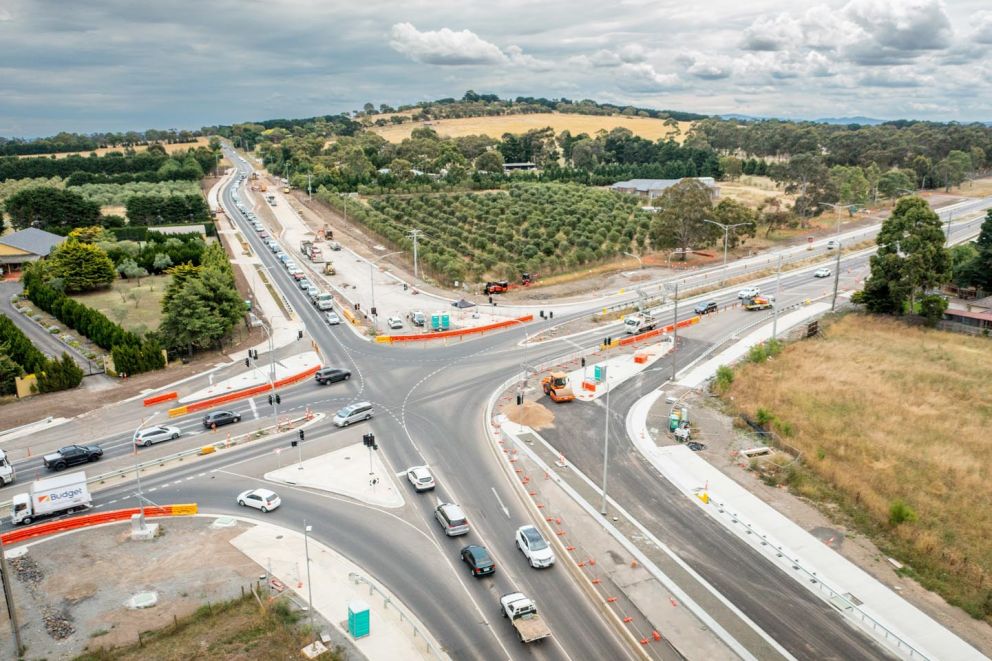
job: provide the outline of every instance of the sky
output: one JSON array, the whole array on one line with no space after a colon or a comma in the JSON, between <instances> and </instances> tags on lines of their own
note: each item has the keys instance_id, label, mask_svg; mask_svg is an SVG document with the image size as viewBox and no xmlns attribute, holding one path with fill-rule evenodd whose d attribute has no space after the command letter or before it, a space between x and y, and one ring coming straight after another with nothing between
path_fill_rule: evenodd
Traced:
<instances>
[{"instance_id":1,"label":"sky","mask_svg":"<svg viewBox=\"0 0 992 661\"><path fill-rule=\"evenodd\" d=\"M182 129L255 120L332 114L359 108L365 103L397 105L464 94L465 90L509 96L562 97L702 113L807 118L858 116L956 121L992 121L992 4L986 0L716 0L672 2L665 0L535 0L461 1L219 0L140 2L133 0L0 0L0 136L28 137L73 132Z\"/></svg>"}]
</instances>

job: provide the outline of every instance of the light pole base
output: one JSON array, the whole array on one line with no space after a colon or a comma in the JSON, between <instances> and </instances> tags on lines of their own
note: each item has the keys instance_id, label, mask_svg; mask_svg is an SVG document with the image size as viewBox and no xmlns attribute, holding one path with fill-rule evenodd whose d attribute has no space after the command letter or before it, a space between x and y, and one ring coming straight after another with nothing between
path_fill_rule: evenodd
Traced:
<instances>
[{"instance_id":1,"label":"light pole base","mask_svg":"<svg viewBox=\"0 0 992 661\"><path fill-rule=\"evenodd\" d=\"M131 518L131 537L132 541L148 541L154 539L157 535L159 524L155 523L147 523L143 518L141 514L134 514Z\"/></svg>"}]
</instances>

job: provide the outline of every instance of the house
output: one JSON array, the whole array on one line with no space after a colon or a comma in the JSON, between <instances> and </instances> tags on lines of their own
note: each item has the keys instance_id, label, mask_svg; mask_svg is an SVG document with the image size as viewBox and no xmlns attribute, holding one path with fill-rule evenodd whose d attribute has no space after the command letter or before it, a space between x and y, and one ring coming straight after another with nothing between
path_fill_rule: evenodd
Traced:
<instances>
[{"instance_id":1,"label":"house","mask_svg":"<svg viewBox=\"0 0 992 661\"><path fill-rule=\"evenodd\" d=\"M992 334L992 310L980 311L974 311L951 308L944 311L941 328L954 331L986 335Z\"/></svg>"},{"instance_id":2,"label":"house","mask_svg":"<svg viewBox=\"0 0 992 661\"><path fill-rule=\"evenodd\" d=\"M610 187L612 191L631 194L636 194L651 200L662 195L668 189L683 180L681 179L633 179L626 181L616 182ZM702 183L710 189L711 197L715 198L719 197L719 188L712 177L695 177L696 180Z\"/></svg>"},{"instance_id":3,"label":"house","mask_svg":"<svg viewBox=\"0 0 992 661\"><path fill-rule=\"evenodd\" d=\"M504 163L503 169L505 173L516 171L532 171L537 169L536 164L531 162L514 162L512 163Z\"/></svg>"},{"instance_id":4,"label":"house","mask_svg":"<svg viewBox=\"0 0 992 661\"><path fill-rule=\"evenodd\" d=\"M47 257L54 248L65 241L65 237L54 234L35 228L28 228L0 237L0 273L6 274L20 270L23 264Z\"/></svg>"}]
</instances>

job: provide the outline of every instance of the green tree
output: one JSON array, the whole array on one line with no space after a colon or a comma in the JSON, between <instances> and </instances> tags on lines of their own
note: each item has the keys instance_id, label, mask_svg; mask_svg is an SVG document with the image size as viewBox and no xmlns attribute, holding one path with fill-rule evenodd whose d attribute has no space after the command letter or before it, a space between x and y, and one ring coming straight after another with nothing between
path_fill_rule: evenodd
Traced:
<instances>
[{"instance_id":1,"label":"green tree","mask_svg":"<svg viewBox=\"0 0 992 661\"><path fill-rule=\"evenodd\" d=\"M153 260L153 264L152 268L157 272L160 272L172 266L173 264L172 260L168 254L162 253L155 253Z\"/></svg>"},{"instance_id":2,"label":"green tree","mask_svg":"<svg viewBox=\"0 0 992 661\"><path fill-rule=\"evenodd\" d=\"M906 191L912 191L915 187L915 183L912 176L912 171L893 169L887 171L880 175L877 187L878 193L887 198L894 198L906 194Z\"/></svg>"},{"instance_id":3,"label":"green tree","mask_svg":"<svg viewBox=\"0 0 992 661\"><path fill-rule=\"evenodd\" d=\"M140 285L140 278L148 275L147 270L137 264L133 259L128 258L121 261L117 268L118 273L125 279L136 279Z\"/></svg>"},{"instance_id":4,"label":"green tree","mask_svg":"<svg viewBox=\"0 0 992 661\"><path fill-rule=\"evenodd\" d=\"M48 187L34 187L19 191L8 198L5 204L5 208L15 229L34 227L45 230L63 230L78 227L98 225L100 220L100 207L97 203L87 200L79 194L70 190Z\"/></svg>"},{"instance_id":5,"label":"green tree","mask_svg":"<svg viewBox=\"0 0 992 661\"><path fill-rule=\"evenodd\" d=\"M500 151L493 149L480 154L475 160L474 164L477 171L501 174L503 173L504 158Z\"/></svg>"},{"instance_id":6,"label":"green tree","mask_svg":"<svg viewBox=\"0 0 992 661\"><path fill-rule=\"evenodd\" d=\"M708 186L695 179L684 179L666 190L663 195L655 200L655 206L660 208L651 224L651 236L654 246L661 248L670 248L675 247L681 250L681 259L685 261L689 247L700 247L712 244L721 232L716 226L702 222L712 215L712 204Z\"/></svg>"},{"instance_id":7,"label":"green tree","mask_svg":"<svg viewBox=\"0 0 992 661\"><path fill-rule=\"evenodd\" d=\"M0 353L0 396L6 396L16 394L16 385L15 378L20 377L24 375L24 370L5 353Z\"/></svg>"},{"instance_id":8,"label":"green tree","mask_svg":"<svg viewBox=\"0 0 992 661\"><path fill-rule=\"evenodd\" d=\"M719 162L727 179L731 181L734 181L740 178L743 173L743 164L740 159L732 156L725 156L720 158Z\"/></svg>"},{"instance_id":9,"label":"green tree","mask_svg":"<svg viewBox=\"0 0 992 661\"><path fill-rule=\"evenodd\" d=\"M724 198L714 207L712 220L725 225L734 225L747 224L742 226L731 229L728 235L728 245L733 248L744 244L747 237L754 237L757 229L758 212L731 198Z\"/></svg>"},{"instance_id":10,"label":"green tree","mask_svg":"<svg viewBox=\"0 0 992 661\"><path fill-rule=\"evenodd\" d=\"M63 290L68 293L78 293L109 287L115 278L114 265L105 252L98 246L73 240L67 240L52 251L46 263L48 276L62 280Z\"/></svg>"},{"instance_id":11,"label":"green tree","mask_svg":"<svg viewBox=\"0 0 992 661\"><path fill-rule=\"evenodd\" d=\"M830 170L830 176L833 188L836 190L839 201L845 204L851 204L855 203L863 204L868 202L871 186L862 168L855 166L849 166L835 165Z\"/></svg>"},{"instance_id":12,"label":"green tree","mask_svg":"<svg viewBox=\"0 0 992 661\"><path fill-rule=\"evenodd\" d=\"M54 359L49 362L42 371L37 374L39 391L43 393L69 389L77 387L81 383L83 376L83 372L67 353L63 352L61 359Z\"/></svg>"},{"instance_id":13,"label":"green tree","mask_svg":"<svg viewBox=\"0 0 992 661\"><path fill-rule=\"evenodd\" d=\"M103 242L111 242L115 241L115 236L110 232L102 227L98 226L78 227L69 232L68 238L77 240L83 243L97 244Z\"/></svg>"},{"instance_id":14,"label":"green tree","mask_svg":"<svg viewBox=\"0 0 992 661\"><path fill-rule=\"evenodd\" d=\"M935 169L938 179L945 187L945 191L949 192L952 186L959 186L965 179L972 168L972 161L971 157L968 153L958 150L951 150L945 158L938 162Z\"/></svg>"},{"instance_id":15,"label":"green tree","mask_svg":"<svg viewBox=\"0 0 992 661\"><path fill-rule=\"evenodd\" d=\"M961 268L961 276L956 275L955 280L961 285L978 287L987 292L992 292L992 208L986 212L986 217L982 224L979 236L973 245L974 255Z\"/></svg>"},{"instance_id":16,"label":"green tree","mask_svg":"<svg viewBox=\"0 0 992 661\"><path fill-rule=\"evenodd\" d=\"M833 187L829 171L820 156L807 153L801 153L794 156L785 164L777 164L769 169L769 176L774 180L784 185L785 192L798 195L793 208L805 227L808 218L821 212L820 202L832 202L836 200L836 192Z\"/></svg>"},{"instance_id":17,"label":"green tree","mask_svg":"<svg viewBox=\"0 0 992 661\"><path fill-rule=\"evenodd\" d=\"M913 196L901 199L890 216L883 223L877 239L878 249L871 259L871 273L866 282L862 299L869 311L880 313L903 314L908 301L911 311L918 291L927 291L946 283L950 275L950 262L939 217L922 198Z\"/></svg>"}]
</instances>

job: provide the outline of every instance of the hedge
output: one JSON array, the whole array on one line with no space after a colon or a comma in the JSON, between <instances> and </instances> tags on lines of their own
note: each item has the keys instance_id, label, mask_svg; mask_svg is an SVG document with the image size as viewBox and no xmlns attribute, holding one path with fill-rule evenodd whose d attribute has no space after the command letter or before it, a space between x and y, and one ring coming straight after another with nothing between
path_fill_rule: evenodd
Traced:
<instances>
[{"instance_id":1,"label":"hedge","mask_svg":"<svg viewBox=\"0 0 992 661\"><path fill-rule=\"evenodd\" d=\"M63 352L60 359L49 359L36 348L22 331L7 316L0 316L0 356L7 356L27 373L36 374L38 391L43 393L76 388L83 378L83 372L66 352ZM11 394L16 391L13 383L5 383L0 386L0 394Z\"/></svg>"}]
</instances>

